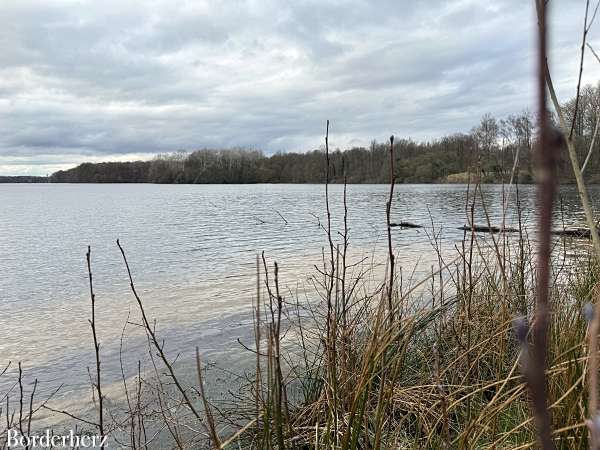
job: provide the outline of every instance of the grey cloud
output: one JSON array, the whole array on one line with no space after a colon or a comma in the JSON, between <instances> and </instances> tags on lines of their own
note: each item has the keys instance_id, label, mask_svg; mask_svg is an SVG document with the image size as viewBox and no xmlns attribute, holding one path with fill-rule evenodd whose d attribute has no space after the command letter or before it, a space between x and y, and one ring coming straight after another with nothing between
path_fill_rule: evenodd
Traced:
<instances>
[{"instance_id":1,"label":"grey cloud","mask_svg":"<svg viewBox=\"0 0 600 450\"><path fill-rule=\"evenodd\" d=\"M273 151L308 150L321 145L324 121L331 118L334 146L366 144L373 138L383 139L392 134L426 140L451 132L468 131L486 111L500 117L531 107L535 21L531 2L509 0L493 3L471 0L432 0L421 2L326 0L318 1L234 0L225 2L123 1L4 0L0 24L0 170L45 173L49 168L66 167L86 160L146 155L182 149L243 146ZM561 98L572 96L583 7L574 1L556 1L552 17L554 72ZM600 66L588 61L585 81L596 80ZM599 42L598 23L589 36L592 43Z\"/></svg>"}]
</instances>

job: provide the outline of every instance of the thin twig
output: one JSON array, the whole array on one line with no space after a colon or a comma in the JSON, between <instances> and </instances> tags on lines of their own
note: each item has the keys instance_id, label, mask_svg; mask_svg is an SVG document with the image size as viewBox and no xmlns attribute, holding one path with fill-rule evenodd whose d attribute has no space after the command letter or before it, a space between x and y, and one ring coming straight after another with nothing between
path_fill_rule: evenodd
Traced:
<instances>
[{"instance_id":1,"label":"thin twig","mask_svg":"<svg viewBox=\"0 0 600 450\"><path fill-rule=\"evenodd\" d=\"M588 25L589 0L586 0L586 4L584 22L583 33L581 47L581 52L579 70L578 81L577 85L574 110L571 127L569 135L569 139L572 140L577 117L580 94L581 81L583 72L585 49L587 34L589 30Z\"/></svg>"},{"instance_id":2,"label":"thin twig","mask_svg":"<svg viewBox=\"0 0 600 450\"><path fill-rule=\"evenodd\" d=\"M221 448L221 442L218 436L216 429L214 420L210 406L205 394L199 350L196 346L196 364L198 376L200 392L204 407L208 427L213 443L216 448Z\"/></svg>"},{"instance_id":3,"label":"thin twig","mask_svg":"<svg viewBox=\"0 0 600 450\"><path fill-rule=\"evenodd\" d=\"M590 160L591 156L593 152L594 146L599 128L600 122L600 117L598 117L599 111L597 111L597 117L595 126L592 138L587 155L581 168L582 175L583 174ZM600 58L597 54L592 46L588 43L587 45L598 62L600 63ZM600 2L596 5L596 11L600 3ZM594 15L595 17L595 12Z\"/></svg>"},{"instance_id":4,"label":"thin twig","mask_svg":"<svg viewBox=\"0 0 600 450\"><path fill-rule=\"evenodd\" d=\"M81 422L99 428L99 424L82 418L74 415L66 411L62 410L58 410L50 407L46 405L43 405L42 408L52 412L64 415Z\"/></svg>"},{"instance_id":5,"label":"thin twig","mask_svg":"<svg viewBox=\"0 0 600 450\"><path fill-rule=\"evenodd\" d=\"M195 417L203 424L203 421L201 416L193 405L188 395L176 375L172 365L165 354L163 348L160 344L153 328L148 321L143 304L136 290L129 265L124 251L118 239L116 242L121 253L127 270L130 283L130 287L137 302L142 315L143 323L161 359L167 368L177 388L181 394L187 406Z\"/></svg>"},{"instance_id":6,"label":"thin twig","mask_svg":"<svg viewBox=\"0 0 600 450\"><path fill-rule=\"evenodd\" d=\"M393 296L395 263L395 257L393 251L391 232L391 208L394 192L395 179L394 166L394 136L390 136L390 188L388 200L386 204L386 214L387 232L388 246L389 268L389 283L387 295L389 313L391 322L395 321L394 320Z\"/></svg>"},{"instance_id":7,"label":"thin twig","mask_svg":"<svg viewBox=\"0 0 600 450\"><path fill-rule=\"evenodd\" d=\"M89 284L91 303L91 319L89 322L92 330L95 354L96 370L96 382L95 384L98 396L98 426L102 444L100 448L104 448L104 439L105 434L104 430L103 407L103 398L101 386L101 373L100 350L100 345L97 338L95 314L95 307L96 303L95 294L93 288L93 280L91 268L91 248L89 245L86 257L88 272Z\"/></svg>"}]
</instances>

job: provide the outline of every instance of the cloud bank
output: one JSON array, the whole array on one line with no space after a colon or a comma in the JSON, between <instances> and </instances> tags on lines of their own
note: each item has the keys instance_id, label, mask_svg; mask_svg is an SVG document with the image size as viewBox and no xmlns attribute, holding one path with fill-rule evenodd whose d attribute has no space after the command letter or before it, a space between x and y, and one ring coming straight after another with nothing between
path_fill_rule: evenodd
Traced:
<instances>
[{"instance_id":1,"label":"cloud bank","mask_svg":"<svg viewBox=\"0 0 600 450\"><path fill-rule=\"evenodd\" d=\"M535 20L532 1L514 0L491 2L468 0L407 2L330 0L289 2L266 0L192 1L154 0L143 1L3 0L0 17L0 174L44 174L85 161L141 159L163 152L211 147L252 147L268 152L309 150L322 144L325 120L332 120L331 143L338 148L367 144L372 139L384 140L390 134L417 139L432 139L451 132L468 131L486 111L499 117L533 107L535 62ZM561 98L570 98L575 91L584 2L554 0L552 11L552 69ZM588 52L584 82L597 82L600 66ZM600 21L590 33L590 43L600 45Z\"/></svg>"}]
</instances>

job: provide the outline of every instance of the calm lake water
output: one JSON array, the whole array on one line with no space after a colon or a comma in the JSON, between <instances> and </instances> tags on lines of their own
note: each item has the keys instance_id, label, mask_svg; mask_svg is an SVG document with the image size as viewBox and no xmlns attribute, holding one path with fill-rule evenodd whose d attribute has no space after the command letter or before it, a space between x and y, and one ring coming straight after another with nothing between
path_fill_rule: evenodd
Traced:
<instances>
[{"instance_id":1,"label":"calm lake water","mask_svg":"<svg viewBox=\"0 0 600 450\"><path fill-rule=\"evenodd\" d=\"M319 224L325 224L324 185L115 185L0 184L0 366L22 361L28 386L38 377L40 395L46 394L64 382L65 386L55 400L65 407L77 408L91 400L87 367L93 367L93 347L89 325L90 307L85 253L89 244L92 249L92 264L105 384L117 383L120 377L119 354L120 336L130 310L132 323L140 318L130 291L126 271L115 240L119 238L128 256L136 286L171 355L180 352L181 369L184 373L197 345L206 360L234 369L242 351L236 339L251 341L251 303L255 290L255 257L263 250L269 262L279 261L282 285L291 290L304 285L318 263L327 238ZM426 229L393 229L398 264L410 272L416 266L416 276L429 271L436 258L431 243L432 221L436 231L442 229L442 245L449 253L464 234L456 228L465 224L466 186L456 185L397 185L392 213L394 222L405 221L426 225ZM384 264L386 247L385 206L389 188L384 185L349 185L348 189L349 231L352 260L370 257ZM147 353L143 335L131 325L127 330L124 348L127 376L137 372L137 359ZM584 222L575 190L567 186L561 191L565 222L570 225ZM493 223L501 217L503 201L502 186L483 186L487 207ZM519 187L524 221L534 223L536 198L532 185ZM343 213L342 186L331 186L330 191L334 228L341 230ZM0 395L14 383L13 370L0 380ZM509 198L509 225L514 224L514 190ZM592 187L593 198L600 199L600 188ZM478 222L482 222L483 212L478 208Z\"/></svg>"}]
</instances>

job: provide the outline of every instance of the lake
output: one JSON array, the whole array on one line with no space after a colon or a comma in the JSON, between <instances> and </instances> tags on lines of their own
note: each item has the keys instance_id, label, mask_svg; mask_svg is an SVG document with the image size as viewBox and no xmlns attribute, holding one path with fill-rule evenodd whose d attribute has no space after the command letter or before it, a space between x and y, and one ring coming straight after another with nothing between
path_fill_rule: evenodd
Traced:
<instances>
[{"instance_id":1,"label":"lake","mask_svg":"<svg viewBox=\"0 0 600 450\"><path fill-rule=\"evenodd\" d=\"M65 383L53 405L81 411L91 401L87 367L93 367L94 356L90 327L90 303L85 253L91 244L98 329L106 385L120 380L119 350L121 333L128 317L139 324L139 313L130 289L123 261L115 242L118 237L128 256L136 286L171 355L179 354L179 370L186 372L196 346L200 348L204 359L235 371L244 354L236 339L252 342L251 302L256 288L255 256L264 251L269 263L279 262L281 283L286 293L305 290L327 240L322 227L326 222L324 185L128 185L4 184L0 186L0 306L0 367L12 361L12 368L0 381L0 397L14 382L16 361L22 361L28 388L37 377L40 397ZM465 224L466 185L400 185L396 187L391 219L425 225L423 229L392 229L398 266L417 277L428 273L437 260L430 237L441 230L442 249L451 255L464 233L456 228ZM348 218L351 260L384 265L387 250L385 212L389 187L385 185L351 185L347 187ZM138 358L144 359L147 352L145 339L135 325L127 327L123 348L126 376L136 374ZM570 186L560 190L564 214L557 210L555 217L569 225L584 223L575 188ZM504 197L501 185L483 186L487 209L493 223L500 225ZM533 185L519 187L523 219L529 226L535 223L535 193ZM330 186L333 229L342 230L343 206L343 186ZM508 198L508 225L516 225L514 187ZM600 198L600 187L591 187L592 197ZM477 207L476 222L483 223L483 211Z\"/></svg>"}]
</instances>

